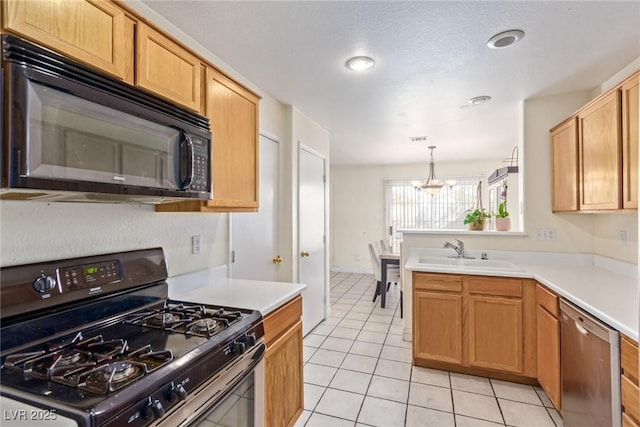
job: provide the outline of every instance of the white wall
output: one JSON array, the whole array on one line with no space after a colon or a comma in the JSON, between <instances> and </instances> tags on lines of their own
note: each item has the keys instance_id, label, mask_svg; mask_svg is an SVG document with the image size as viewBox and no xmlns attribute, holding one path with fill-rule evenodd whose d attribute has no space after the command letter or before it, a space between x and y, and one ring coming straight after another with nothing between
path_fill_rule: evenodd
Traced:
<instances>
[{"instance_id":1,"label":"white wall","mask_svg":"<svg viewBox=\"0 0 640 427\"><path fill-rule=\"evenodd\" d=\"M332 221L331 266L335 270L371 272L371 266L367 246L370 242L386 238L384 211L384 179L410 179L428 176L428 164L424 162L411 164L396 165L356 166L331 166L331 209ZM436 175L440 178L451 176L480 174L486 177L498 167L503 165L504 156L491 160L455 162L436 162Z\"/></svg>"}]
</instances>

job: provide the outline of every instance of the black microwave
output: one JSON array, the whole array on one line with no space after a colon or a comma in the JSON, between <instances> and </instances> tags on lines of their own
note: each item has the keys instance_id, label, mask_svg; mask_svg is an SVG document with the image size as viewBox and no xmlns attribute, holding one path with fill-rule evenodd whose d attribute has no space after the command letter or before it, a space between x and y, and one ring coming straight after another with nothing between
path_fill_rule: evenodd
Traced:
<instances>
[{"instance_id":1,"label":"black microwave","mask_svg":"<svg viewBox=\"0 0 640 427\"><path fill-rule=\"evenodd\" d=\"M1 200L19 199L153 203L173 202L184 199L210 199L212 195L211 150L212 138L208 119L45 49L10 35L3 35L2 39L3 113L3 147Z\"/></svg>"}]
</instances>

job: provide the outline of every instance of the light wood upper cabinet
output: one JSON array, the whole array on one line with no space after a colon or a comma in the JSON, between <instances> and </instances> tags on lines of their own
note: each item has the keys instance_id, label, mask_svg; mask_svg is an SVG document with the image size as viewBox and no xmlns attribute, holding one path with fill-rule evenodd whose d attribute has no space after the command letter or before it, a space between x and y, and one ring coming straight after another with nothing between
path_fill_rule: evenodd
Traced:
<instances>
[{"instance_id":1,"label":"light wood upper cabinet","mask_svg":"<svg viewBox=\"0 0 640 427\"><path fill-rule=\"evenodd\" d=\"M302 313L302 300L299 296L267 316L264 321L266 352L264 366L265 376L264 385L265 427L288 427L293 426L303 410L303 342L301 317Z\"/></svg>"},{"instance_id":2,"label":"light wood upper cabinet","mask_svg":"<svg viewBox=\"0 0 640 427\"><path fill-rule=\"evenodd\" d=\"M537 283L536 288L537 316L536 317L537 329L537 377L539 382L556 409L561 410L560 354L560 322L558 318L558 297L541 285Z\"/></svg>"},{"instance_id":3,"label":"light wood upper cabinet","mask_svg":"<svg viewBox=\"0 0 640 427\"><path fill-rule=\"evenodd\" d=\"M638 208L638 162L639 154L638 150L639 142L640 113L639 109L640 105L640 73L633 76L624 82L621 87L622 105L622 125L623 191L623 208Z\"/></svg>"},{"instance_id":4,"label":"light wood upper cabinet","mask_svg":"<svg viewBox=\"0 0 640 427\"><path fill-rule=\"evenodd\" d=\"M195 111L203 113L201 109L201 73L202 69L200 59L158 31L142 22L138 22L136 44L137 48L136 63L136 85Z\"/></svg>"},{"instance_id":5,"label":"light wood upper cabinet","mask_svg":"<svg viewBox=\"0 0 640 427\"><path fill-rule=\"evenodd\" d=\"M621 205L621 180L622 154L620 114L620 95L618 91L614 91L596 101L578 114L579 132L580 188L580 210L599 209L619 209Z\"/></svg>"},{"instance_id":6,"label":"light wood upper cabinet","mask_svg":"<svg viewBox=\"0 0 640 427\"><path fill-rule=\"evenodd\" d=\"M215 69L207 68L207 115L210 119L213 136L213 199L206 204L211 208L232 208L238 210L256 211L258 207L259 175L259 152L258 137L259 97Z\"/></svg>"},{"instance_id":7,"label":"light wood upper cabinet","mask_svg":"<svg viewBox=\"0 0 640 427\"><path fill-rule=\"evenodd\" d=\"M3 30L31 40L124 80L131 65L133 46L126 39L126 19L124 11L111 2L100 0L3 0Z\"/></svg>"},{"instance_id":8,"label":"light wood upper cabinet","mask_svg":"<svg viewBox=\"0 0 640 427\"><path fill-rule=\"evenodd\" d=\"M551 130L552 181L552 212L569 211L578 211L578 145L577 118L574 117Z\"/></svg>"}]
</instances>

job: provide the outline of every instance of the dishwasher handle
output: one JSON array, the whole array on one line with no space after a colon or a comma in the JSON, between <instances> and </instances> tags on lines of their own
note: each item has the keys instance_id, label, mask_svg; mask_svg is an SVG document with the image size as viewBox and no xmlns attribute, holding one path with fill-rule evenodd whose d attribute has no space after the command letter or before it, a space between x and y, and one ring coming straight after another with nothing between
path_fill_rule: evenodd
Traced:
<instances>
[{"instance_id":1,"label":"dishwasher handle","mask_svg":"<svg viewBox=\"0 0 640 427\"><path fill-rule=\"evenodd\" d=\"M578 321L574 321L574 324L579 333L585 336L587 336L589 335L589 331L579 324Z\"/></svg>"}]
</instances>

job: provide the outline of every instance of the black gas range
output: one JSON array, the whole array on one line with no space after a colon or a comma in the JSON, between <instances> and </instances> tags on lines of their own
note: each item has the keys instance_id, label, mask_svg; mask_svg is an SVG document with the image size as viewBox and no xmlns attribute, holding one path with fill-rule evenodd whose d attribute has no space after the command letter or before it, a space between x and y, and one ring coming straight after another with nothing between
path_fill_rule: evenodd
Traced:
<instances>
[{"instance_id":1,"label":"black gas range","mask_svg":"<svg viewBox=\"0 0 640 427\"><path fill-rule=\"evenodd\" d=\"M252 372L264 355L262 316L257 311L168 300L166 261L161 248L143 250L2 268L0 272L0 346L0 394L74 420L81 426L197 425L206 416Z\"/></svg>"}]
</instances>

